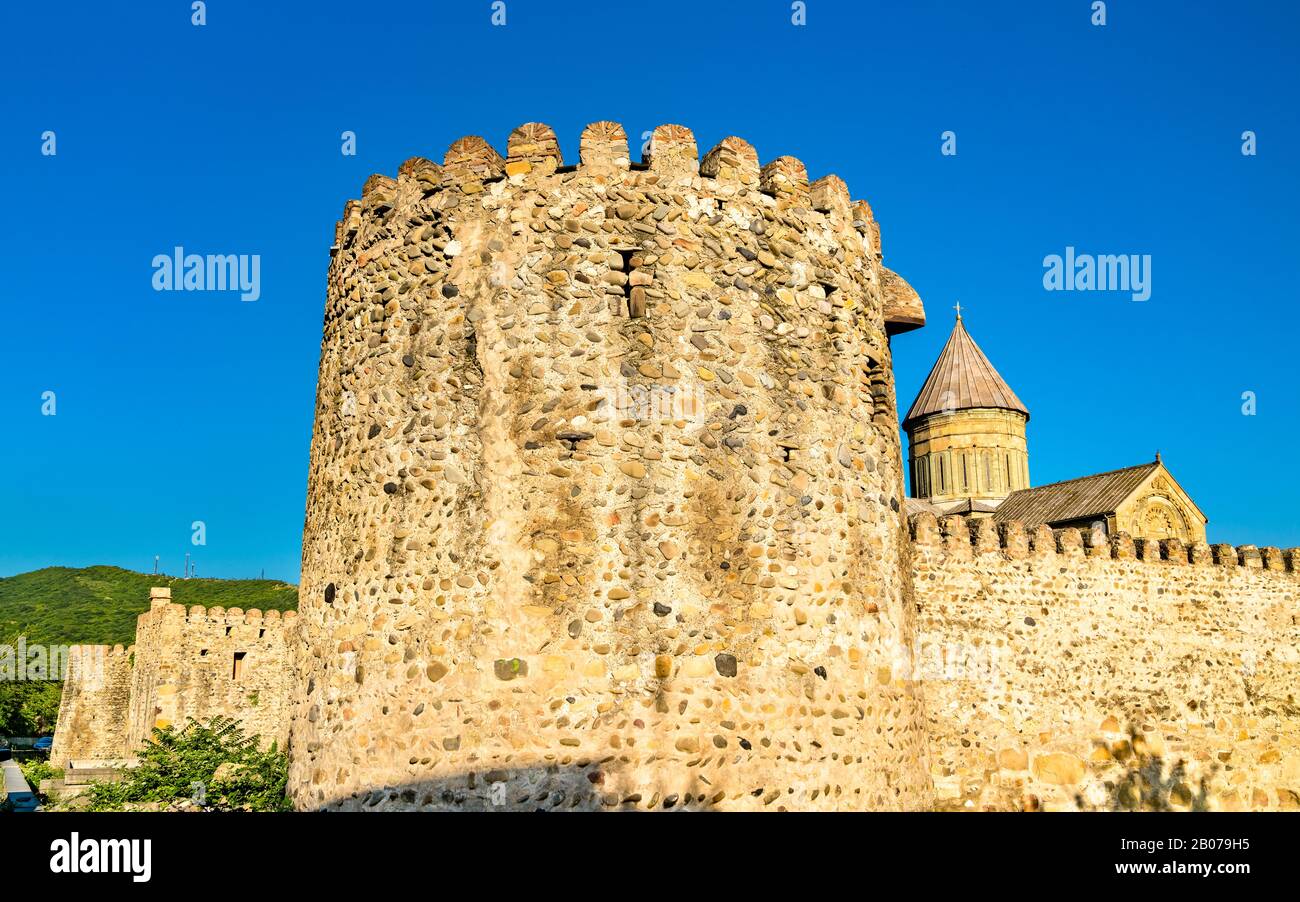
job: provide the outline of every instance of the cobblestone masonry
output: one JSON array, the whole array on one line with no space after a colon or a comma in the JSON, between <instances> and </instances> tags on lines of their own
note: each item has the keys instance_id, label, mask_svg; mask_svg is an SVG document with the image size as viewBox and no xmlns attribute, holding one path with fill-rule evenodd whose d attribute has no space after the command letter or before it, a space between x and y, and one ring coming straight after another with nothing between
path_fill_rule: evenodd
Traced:
<instances>
[{"instance_id":1,"label":"cobblestone masonry","mask_svg":"<svg viewBox=\"0 0 1300 902\"><path fill-rule=\"evenodd\" d=\"M135 647L83 645L70 647L50 760L61 765L70 760L109 760L123 757L129 728L128 718L131 681L131 658Z\"/></svg>"},{"instance_id":2,"label":"cobblestone masonry","mask_svg":"<svg viewBox=\"0 0 1300 902\"><path fill-rule=\"evenodd\" d=\"M293 621L294 612L209 608L171 604L168 596L153 599L152 609L138 618L132 685L128 748L137 749L156 727L183 726L190 717L203 723L218 714L240 720L245 732L285 746L287 739L287 708L293 685L285 641L285 620Z\"/></svg>"},{"instance_id":3,"label":"cobblestone masonry","mask_svg":"<svg viewBox=\"0 0 1300 902\"><path fill-rule=\"evenodd\" d=\"M61 766L69 760L112 760L132 757L156 727L183 726L191 717L203 723L218 715L239 719L246 732L285 747L288 729L288 703L293 683L285 641L285 625L297 616L292 612L208 608L170 604L170 588L151 589L151 609L138 617L136 643L125 651L119 645L109 652L102 646L75 646L71 649L51 759Z\"/></svg>"},{"instance_id":4,"label":"cobblestone masonry","mask_svg":"<svg viewBox=\"0 0 1300 902\"><path fill-rule=\"evenodd\" d=\"M1162 758L1163 800L1173 808L1300 809L1300 710L1296 698L1300 661L1300 550L1142 541L1042 527L1031 532L1019 524L946 518L941 532L931 514L913 517L915 587L920 611L921 653L918 662L930 723L932 773L941 807L1054 809L1131 807L1140 796L1132 772L1153 755ZM1170 778L1178 761L1186 762L1183 776Z\"/></svg>"},{"instance_id":5,"label":"cobblestone masonry","mask_svg":"<svg viewBox=\"0 0 1300 902\"><path fill-rule=\"evenodd\" d=\"M604 121L583 131L580 166L564 167L551 129L531 123L513 131L505 159L478 137L457 140L441 165L413 158L394 179L374 175L344 211L329 277L309 480L300 609L302 690L293 712L290 790L299 808L925 809L931 798L918 688L892 672L898 649L914 643L914 617L900 514L900 454L877 227L865 202L851 203L843 182L831 175L810 186L801 162L784 156L761 168L749 144L729 137L700 161L691 131L671 125L655 128L645 164L631 165L624 129Z\"/></svg>"}]
</instances>

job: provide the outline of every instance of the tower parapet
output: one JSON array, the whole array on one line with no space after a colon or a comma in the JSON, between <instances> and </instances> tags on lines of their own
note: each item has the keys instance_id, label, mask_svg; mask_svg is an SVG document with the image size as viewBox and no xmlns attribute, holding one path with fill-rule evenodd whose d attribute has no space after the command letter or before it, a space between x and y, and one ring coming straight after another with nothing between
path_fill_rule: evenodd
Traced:
<instances>
[{"instance_id":1,"label":"tower parapet","mask_svg":"<svg viewBox=\"0 0 1300 902\"><path fill-rule=\"evenodd\" d=\"M810 184L802 162L785 156L761 167L751 145L728 137L700 160L693 133L676 124L655 128L643 163L632 164L623 127L603 121L583 130L578 166L565 166L553 131L535 122L514 130L504 158L479 137L455 141L441 166L417 159L346 206L329 273L308 491L299 622L304 690L293 710L290 791L300 808L492 807L845 809L925 807L930 791L918 692L901 666L915 631L899 510L902 481L878 226L834 176Z\"/></svg>"}]
</instances>

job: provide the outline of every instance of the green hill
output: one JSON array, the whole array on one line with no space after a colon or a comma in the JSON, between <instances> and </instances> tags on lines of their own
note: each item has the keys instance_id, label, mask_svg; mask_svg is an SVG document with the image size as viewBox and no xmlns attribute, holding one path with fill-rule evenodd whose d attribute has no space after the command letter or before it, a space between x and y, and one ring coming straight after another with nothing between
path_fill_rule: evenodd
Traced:
<instances>
[{"instance_id":1,"label":"green hill","mask_svg":"<svg viewBox=\"0 0 1300 902\"><path fill-rule=\"evenodd\" d=\"M174 604L286 610L296 609L298 601L297 586L270 580L185 579L144 574L109 566L78 568L53 567L0 579L0 638L25 634L29 643L56 644L133 644L137 615L150 608L149 589L155 586L171 586Z\"/></svg>"}]
</instances>

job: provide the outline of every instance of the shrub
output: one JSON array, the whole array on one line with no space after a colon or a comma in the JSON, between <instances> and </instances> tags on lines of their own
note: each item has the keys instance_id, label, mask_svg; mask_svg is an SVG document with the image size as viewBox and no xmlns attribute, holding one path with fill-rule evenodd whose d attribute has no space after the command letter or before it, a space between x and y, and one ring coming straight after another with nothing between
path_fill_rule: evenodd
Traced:
<instances>
[{"instance_id":1,"label":"shrub","mask_svg":"<svg viewBox=\"0 0 1300 902\"><path fill-rule=\"evenodd\" d=\"M191 719L179 731L173 727L157 728L139 755L139 766L129 771L121 783L94 783L90 789L90 811L121 810L126 804L156 802L163 806L188 800L201 808L216 810L279 811L290 808L285 795L289 759L274 746L261 752L256 737L246 735L236 720L217 716L204 725Z\"/></svg>"},{"instance_id":2,"label":"shrub","mask_svg":"<svg viewBox=\"0 0 1300 902\"><path fill-rule=\"evenodd\" d=\"M47 760L33 758L18 762L25 778L34 791L38 791L41 781L47 779L62 779L64 775L63 770L53 767Z\"/></svg>"}]
</instances>

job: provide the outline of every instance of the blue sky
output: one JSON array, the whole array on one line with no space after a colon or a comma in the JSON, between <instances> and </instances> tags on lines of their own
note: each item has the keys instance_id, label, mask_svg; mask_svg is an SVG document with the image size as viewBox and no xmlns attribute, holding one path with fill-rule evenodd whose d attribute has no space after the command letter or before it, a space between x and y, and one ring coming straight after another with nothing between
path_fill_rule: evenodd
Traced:
<instances>
[{"instance_id":1,"label":"blue sky","mask_svg":"<svg viewBox=\"0 0 1300 902\"><path fill-rule=\"evenodd\" d=\"M0 161L6 207L0 287L0 576L48 565L111 564L179 573L190 551L201 575L297 578L328 249L342 205L373 171L389 174L414 154L438 159L457 136L480 133L502 149L512 127L534 119L553 125L571 162L586 122L614 118L635 137L663 122L691 126L703 151L730 133L752 141L763 160L796 154L814 177L835 171L882 222L885 263L907 277L926 301L932 325L894 341L899 407L905 411L947 336L958 299L971 333L1030 408L1030 466L1035 485L1150 460L1157 450L1209 517L1210 541L1300 546L1300 497L1292 451L1300 441L1294 248L1300 243L1295 44L1300 16L1294 3L1109 2L1106 26L1091 26L1088 0L849 2L807 0L807 25L792 26L789 1L612 3L507 0L505 27L492 26L489 1L276 3L211 0L206 27L191 26L189 2L6 4L2 10ZM261 255L261 300L242 304L235 294L153 292L151 260L179 245L193 252ZM1139 304L1123 293L1044 291L1042 258L1070 246L1087 253L1152 255L1152 298ZM1242 131L1258 133L1258 155L1242 156ZM357 133L357 155L340 153L342 131ZM193 521L206 523L206 546L190 545ZM946 130L957 133L957 156L940 154ZM57 156L41 155L45 131L56 132ZM41 415L45 391L56 392L56 416ZM1256 393L1256 415L1242 415L1245 391Z\"/></svg>"}]
</instances>

